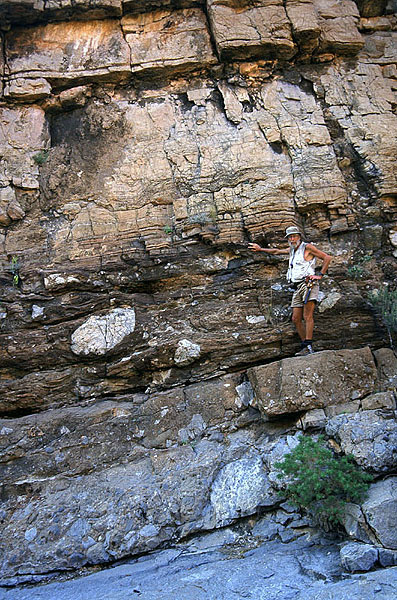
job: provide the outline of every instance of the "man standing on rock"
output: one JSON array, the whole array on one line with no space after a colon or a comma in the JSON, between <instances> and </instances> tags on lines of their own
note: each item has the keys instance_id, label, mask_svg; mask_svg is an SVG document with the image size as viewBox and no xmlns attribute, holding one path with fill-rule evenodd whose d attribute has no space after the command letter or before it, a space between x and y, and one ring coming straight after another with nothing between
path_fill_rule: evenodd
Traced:
<instances>
[{"instance_id":1,"label":"man standing on rock","mask_svg":"<svg viewBox=\"0 0 397 600\"><path fill-rule=\"evenodd\" d=\"M289 254L289 264L287 274L287 279L294 289L291 305L292 309L292 320L301 339L301 349L296 355L313 354L312 342L314 323L314 311L319 293L319 282L326 273L332 257L324 252L316 248L313 244L304 242L300 231L296 226L287 227L285 236L288 240L290 249L264 248L255 243L250 243L249 248L254 251L260 251L275 255L282 255ZM316 257L323 261L321 270L317 276L315 271Z\"/></svg>"}]
</instances>

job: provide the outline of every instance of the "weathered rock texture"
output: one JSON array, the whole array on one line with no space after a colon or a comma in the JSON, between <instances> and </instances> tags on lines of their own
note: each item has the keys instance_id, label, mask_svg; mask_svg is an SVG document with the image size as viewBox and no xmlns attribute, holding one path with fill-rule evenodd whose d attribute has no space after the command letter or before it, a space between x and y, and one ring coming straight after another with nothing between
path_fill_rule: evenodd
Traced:
<instances>
[{"instance_id":1,"label":"weathered rock texture","mask_svg":"<svg viewBox=\"0 0 397 600\"><path fill-rule=\"evenodd\" d=\"M255 391L256 400L255 405L266 418L312 409L347 403L351 400L355 400L368 395L374 390L377 371L369 347L356 351L349 350L335 351L326 351L316 355L306 357L286 359L250 369L248 375Z\"/></svg>"},{"instance_id":2,"label":"weathered rock texture","mask_svg":"<svg viewBox=\"0 0 397 600\"><path fill-rule=\"evenodd\" d=\"M397 83L396 19L393 2L310 0L240 0L68 1L3 0L0 4L0 363L0 439L4 486L2 496L2 575L11 582L54 570L106 562L143 552L199 531L221 527L262 508L278 511L273 463L297 441L296 430L326 429L336 450L354 453L357 461L383 478L395 468L395 454L387 441L395 439L396 357L383 346L390 338L368 302L369 291L395 282L397 247L396 97ZM248 240L285 248L284 229L297 223L308 238L334 257L322 290L316 320L315 347L324 352L309 359L291 357L300 345L290 322L290 290L285 280L286 259L249 252ZM359 515L348 531L362 531ZM379 544L390 550L382 534L374 533Z\"/></svg>"},{"instance_id":3,"label":"weathered rock texture","mask_svg":"<svg viewBox=\"0 0 397 600\"><path fill-rule=\"evenodd\" d=\"M255 526L242 531L241 524L180 543L176 548L156 551L147 556L124 562L104 571L96 571L82 578L72 578L65 581L53 582L35 589L31 585L18 589L0 591L0 600L9 600L11 593L13 600L66 600L88 597L113 597L119 600L130 600L131 596L147 596L148 600L204 600L226 597L233 600L254 595L272 600L289 600L292 595L310 600L328 600L333 597L342 600L361 600L365 598L381 598L385 600L394 600L397 588L397 568L379 569L366 573L358 573L351 577L342 572L337 544L328 542L317 544L303 536L289 544L278 540L265 541L258 548L258 540L268 539L268 528L265 517L257 522ZM370 562L357 547L365 546L371 552L369 557L376 555L376 549L362 544L350 544L345 553L349 566L367 567ZM282 528L281 524L274 522L275 526Z\"/></svg>"},{"instance_id":4,"label":"weathered rock texture","mask_svg":"<svg viewBox=\"0 0 397 600\"><path fill-rule=\"evenodd\" d=\"M224 526L241 517L255 514L260 507L275 511L281 501L276 491L277 479L274 463L298 443L297 435L285 438L284 434L294 429L294 421L265 423L251 406L258 398L240 373L162 392L130 395L123 400L95 402L87 406L60 408L14 419L0 420L1 455L4 485L2 510L4 549L3 575L10 581L29 580L30 574L105 562L152 549L166 542L170 543L194 532ZM379 385L371 365L372 355L368 349L335 352L335 356L349 354L349 372L342 360L334 366L333 375L337 381L359 372L364 357L370 367L371 387L361 388L370 410L362 410L356 405L356 414L330 418L326 433L347 452L353 451L358 462L381 472L391 473L397 465L394 440L397 431L392 409L384 409L384 420L370 401L380 394L371 394L373 387ZM365 541L383 540L390 523L381 530L386 503L390 505L389 513L392 520L394 498L389 487L385 498L379 498L377 483L362 510L367 512ZM347 531L357 539L362 540L359 511L346 525ZM301 371L303 358L289 359L295 366L295 376ZM314 386L318 376L314 368L306 376ZM338 405L339 397L328 398L328 409ZM329 351L315 357L329 360ZM385 548L395 548L388 541Z\"/></svg>"}]
</instances>

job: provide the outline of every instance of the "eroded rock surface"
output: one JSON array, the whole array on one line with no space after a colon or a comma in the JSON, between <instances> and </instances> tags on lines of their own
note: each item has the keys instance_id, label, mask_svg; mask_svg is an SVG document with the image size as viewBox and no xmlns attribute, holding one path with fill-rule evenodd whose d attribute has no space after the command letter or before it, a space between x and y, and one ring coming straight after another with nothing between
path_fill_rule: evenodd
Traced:
<instances>
[{"instance_id":1,"label":"eroded rock surface","mask_svg":"<svg viewBox=\"0 0 397 600\"><path fill-rule=\"evenodd\" d=\"M105 571L89 574L83 578L64 582L56 582L34 589L0 590L0 600L52 600L55 596L58 600L81 599L91 595L112 596L124 600L141 595L149 600L203 600L225 596L233 600L238 600L242 597L265 597L269 600L287 600L294 596L301 596L311 600L326 600L333 598L345 600L380 597L384 600L394 600L397 584L396 567L351 575L341 571L337 546L330 540L311 539L305 536L289 543L274 541L261 542L261 522L257 523L254 540L248 531L243 535L241 530L230 528L191 540L172 549L159 551Z\"/></svg>"},{"instance_id":2,"label":"eroded rock surface","mask_svg":"<svg viewBox=\"0 0 397 600\"><path fill-rule=\"evenodd\" d=\"M397 213L396 150L396 20L394 2L313 0L197 1L66 0L62 1L4 0L0 7L0 281L0 443L4 486L1 504L2 576L11 582L32 581L49 573L106 563L175 543L196 532L220 528L265 510L270 514L258 528L266 539L286 543L309 523L280 504L274 463L298 443L299 433L326 432L336 452L353 452L359 464L378 473L366 508L351 507L346 529L352 539L374 547L379 567L395 564L394 546L382 526L382 513L391 515L395 494L391 476L395 463L396 356L385 347L391 340L369 301L371 291L395 284ZM334 257L326 278L322 281L313 358L292 358L300 343L290 323L291 290L285 280L287 258L249 252L248 241L285 248L284 230L293 223L300 226L306 238ZM324 572L312 556L300 562L299 573ZM363 589L373 592L375 580L362 579Z\"/></svg>"},{"instance_id":3,"label":"eroded rock surface","mask_svg":"<svg viewBox=\"0 0 397 600\"><path fill-rule=\"evenodd\" d=\"M344 453L353 455L357 463L378 471L391 471L397 465L397 426L393 410L384 413L378 410L358 412L353 415L341 415L331 418L328 422L326 428L327 434L337 439Z\"/></svg>"},{"instance_id":4,"label":"eroded rock surface","mask_svg":"<svg viewBox=\"0 0 397 600\"><path fill-rule=\"evenodd\" d=\"M369 348L359 350L326 351L312 356L277 361L265 366L255 367L249 370L248 374L255 393L253 405L259 409L265 418L343 403L369 395L374 389L376 378L376 370L374 361Z\"/></svg>"}]
</instances>

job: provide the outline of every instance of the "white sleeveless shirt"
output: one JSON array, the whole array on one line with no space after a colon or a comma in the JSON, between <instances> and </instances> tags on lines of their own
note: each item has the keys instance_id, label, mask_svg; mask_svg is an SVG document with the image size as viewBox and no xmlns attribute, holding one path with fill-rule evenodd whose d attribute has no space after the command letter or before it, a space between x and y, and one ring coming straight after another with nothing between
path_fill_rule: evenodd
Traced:
<instances>
[{"instance_id":1,"label":"white sleeveless shirt","mask_svg":"<svg viewBox=\"0 0 397 600\"><path fill-rule=\"evenodd\" d=\"M297 250L291 248L289 258L289 265L287 273L287 278L288 282L296 283L304 280L307 276L314 275L315 273L316 258L314 257L308 261L304 258L305 249L307 244L305 242L301 242Z\"/></svg>"}]
</instances>

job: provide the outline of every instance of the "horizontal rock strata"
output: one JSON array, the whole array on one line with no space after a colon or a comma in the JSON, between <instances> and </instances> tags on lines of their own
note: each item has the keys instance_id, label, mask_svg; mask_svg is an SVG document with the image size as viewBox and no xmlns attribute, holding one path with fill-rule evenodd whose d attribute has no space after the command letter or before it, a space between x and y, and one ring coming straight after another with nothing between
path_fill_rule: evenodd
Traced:
<instances>
[{"instance_id":1,"label":"horizontal rock strata","mask_svg":"<svg viewBox=\"0 0 397 600\"><path fill-rule=\"evenodd\" d=\"M323 433L336 454L352 453L358 464L377 475L364 506L349 505L344 527L355 546L341 553L347 569L372 560L372 567L395 565L395 541L390 537L394 505L396 374L395 338L372 294L375 290L394 290L397 249L396 112L396 19L392 2L313 0L154 0L150 2L123 0L3 0L0 7L0 452L3 486L1 502L1 575L8 584L34 580L48 573L107 563L176 543L196 532L221 528L265 510L262 534L281 543L298 537L313 524L290 511L276 492L280 485L275 464L298 443L299 435ZM292 358L300 344L291 322L291 288L285 279L288 257L251 252L248 242L286 250L285 227L297 224L305 238L333 257L315 311L314 356Z\"/></svg>"}]
</instances>

